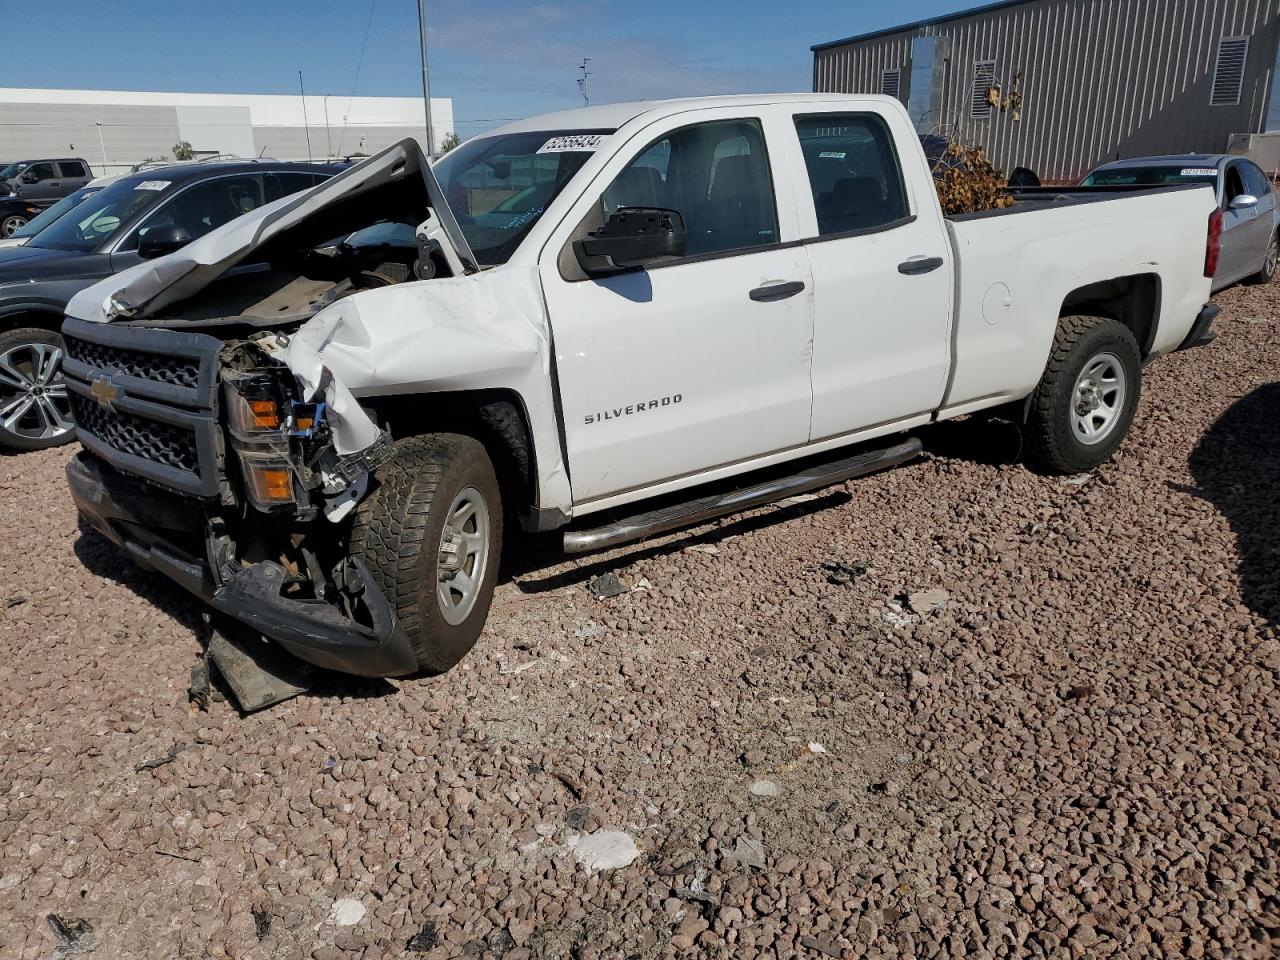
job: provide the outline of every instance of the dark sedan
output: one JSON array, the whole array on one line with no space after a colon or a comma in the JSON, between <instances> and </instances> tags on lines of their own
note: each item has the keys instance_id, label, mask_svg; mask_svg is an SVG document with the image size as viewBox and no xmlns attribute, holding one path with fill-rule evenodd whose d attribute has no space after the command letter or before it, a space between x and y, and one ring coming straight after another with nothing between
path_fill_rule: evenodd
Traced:
<instances>
[{"instance_id":1,"label":"dark sedan","mask_svg":"<svg viewBox=\"0 0 1280 960\"><path fill-rule=\"evenodd\" d=\"M342 169L338 166L268 161L219 161L151 169L119 179L69 209L21 246L0 250L0 445L29 451L68 442L75 436L60 368L62 352L59 330L65 306L73 295L104 277L171 251L256 207L315 185Z\"/></svg>"}]
</instances>

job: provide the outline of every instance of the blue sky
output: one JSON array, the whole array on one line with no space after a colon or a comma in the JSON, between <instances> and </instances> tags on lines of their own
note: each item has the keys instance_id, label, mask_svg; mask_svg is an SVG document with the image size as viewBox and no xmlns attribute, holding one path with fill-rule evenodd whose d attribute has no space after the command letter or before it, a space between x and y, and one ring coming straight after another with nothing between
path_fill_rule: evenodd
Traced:
<instances>
[{"instance_id":1,"label":"blue sky","mask_svg":"<svg viewBox=\"0 0 1280 960\"><path fill-rule=\"evenodd\" d=\"M812 81L809 45L976 5L982 0L897 0L891 4L855 0L806 0L763 3L750 0L589 0L521 3L509 0L428 0L432 93L453 98L458 132L465 137L493 125L493 121L579 105L576 66L591 57L590 93L594 102L710 93L809 90ZM4 15L6 43L0 86L273 93L297 92L297 70L304 70L308 94L363 95L415 95L420 89L415 0L217 0L202 3L141 0L75 1L60 3L53 32L45 4L12 4ZM368 41L362 62L359 54L368 24Z\"/></svg>"}]
</instances>

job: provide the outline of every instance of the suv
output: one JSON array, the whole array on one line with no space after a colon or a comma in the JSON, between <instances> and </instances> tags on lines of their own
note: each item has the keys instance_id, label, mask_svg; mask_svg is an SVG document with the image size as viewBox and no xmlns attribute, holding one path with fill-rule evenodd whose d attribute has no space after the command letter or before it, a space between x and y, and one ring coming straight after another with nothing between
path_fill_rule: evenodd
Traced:
<instances>
[{"instance_id":1,"label":"suv","mask_svg":"<svg viewBox=\"0 0 1280 960\"><path fill-rule=\"evenodd\" d=\"M344 167L339 165L243 160L169 166L122 177L65 211L22 245L0 250L0 446L28 451L58 445L74 439L74 429L61 372L62 342L58 332L70 297L101 279L145 260L166 254L249 211L322 182Z\"/></svg>"},{"instance_id":2,"label":"suv","mask_svg":"<svg viewBox=\"0 0 1280 960\"><path fill-rule=\"evenodd\" d=\"M14 161L0 170L0 195L13 196L40 206L46 206L85 186L94 176L85 160L75 158Z\"/></svg>"}]
</instances>

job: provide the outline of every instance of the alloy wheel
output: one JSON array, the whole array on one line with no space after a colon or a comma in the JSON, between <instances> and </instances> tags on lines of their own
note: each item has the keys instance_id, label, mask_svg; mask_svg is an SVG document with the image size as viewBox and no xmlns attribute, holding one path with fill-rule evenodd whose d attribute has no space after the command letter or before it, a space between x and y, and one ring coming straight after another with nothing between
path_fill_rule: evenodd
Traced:
<instances>
[{"instance_id":1,"label":"alloy wheel","mask_svg":"<svg viewBox=\"0 0 1280 960\"><path fill-rule=\"evenodd\" d=\"M65 435L74 429L66 387L61 370L62 349L51 344L32 342L12 347L0 355L0 429L29 440L46 440Z\"/></svg>"}]
</instances>

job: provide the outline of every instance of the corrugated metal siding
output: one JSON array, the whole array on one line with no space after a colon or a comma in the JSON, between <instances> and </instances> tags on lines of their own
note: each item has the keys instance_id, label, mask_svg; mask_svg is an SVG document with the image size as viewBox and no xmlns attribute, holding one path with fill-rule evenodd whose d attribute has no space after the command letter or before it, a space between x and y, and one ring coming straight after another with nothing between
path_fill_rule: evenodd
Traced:
<instances>
[{"instance_id":1,"label":"corrugated metal siding","mask_svg":"<svg viewBox=\"0 0 1280 960\"><path fill-rule=\"evenodd\" d=\"M1223 152L1231 134L1261 131L1280 32L1280 0L1044 0L815 52L816 91L876 92L880 69L909 65L911 37L918 35L946 37L951 45L948 79L938 128L969 142L984 144L1000 167L1028 166L1051 179L1072 179L1103 160L1141 155L1197 151ZM973 62L993 58L1006 94L1015 72L1023 73L1021 122L998 110L986 121L969 118ZM1224 35L1252 37L1239 105L1209 106L1218 42Z\"/></svg>"}]
</instances>

